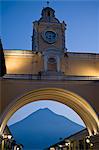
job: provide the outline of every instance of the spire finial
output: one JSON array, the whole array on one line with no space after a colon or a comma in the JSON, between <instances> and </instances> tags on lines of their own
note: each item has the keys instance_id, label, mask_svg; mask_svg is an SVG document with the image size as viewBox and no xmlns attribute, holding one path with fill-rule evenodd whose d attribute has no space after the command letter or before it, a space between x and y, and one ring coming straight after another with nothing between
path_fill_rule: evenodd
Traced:
<instances>
[{"instance_id":1,"label":"spire finial","mask_svg":"<svg viewBox=\"0 0 99 150\"><path fill-rule=\"evenodd\" d=\"M47 3L47 7L48 7L50 2L48 0Z\"/></svg>"}]
</instances>

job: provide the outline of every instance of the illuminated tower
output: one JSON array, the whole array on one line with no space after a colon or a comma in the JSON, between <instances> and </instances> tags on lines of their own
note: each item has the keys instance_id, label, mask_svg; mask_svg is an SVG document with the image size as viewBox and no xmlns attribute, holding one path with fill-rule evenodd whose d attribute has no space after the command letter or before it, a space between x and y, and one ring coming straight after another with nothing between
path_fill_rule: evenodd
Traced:
<instances>
[{"instance_id":1,"label":"illuminated tower","mask_svg":"<svg viewBox=\"0 0 99 150\"><path fill-rule=\"evenodd\" d=\"M60 71L61 58L64 53L65 49L65 33L66 25L64 21L61 24L60 22L55 16L55 12L52 8L48 7L44 8L43 8L41 15L41 18L37 21L33 22L33 28L32 45L32 51L39 52L41 52L43 54L44 64L44 72L55 72L59 73Z\"/></svg>"}]
</instances>

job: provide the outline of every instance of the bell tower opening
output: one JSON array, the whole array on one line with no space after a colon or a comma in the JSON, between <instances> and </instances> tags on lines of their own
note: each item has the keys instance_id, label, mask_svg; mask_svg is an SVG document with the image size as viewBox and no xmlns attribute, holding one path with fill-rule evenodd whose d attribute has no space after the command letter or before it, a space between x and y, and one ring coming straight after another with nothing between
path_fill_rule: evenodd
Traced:
<instances>
[{"instance_id":1,"label":"bell tower opening","mask_svg":"<svg viewBox=\"0 0 99 150\"><path fill-rule=\"evenodd\" d=\"M50 18L50 11L48 11L48 15Z\"/></svg>"}]
</instances>

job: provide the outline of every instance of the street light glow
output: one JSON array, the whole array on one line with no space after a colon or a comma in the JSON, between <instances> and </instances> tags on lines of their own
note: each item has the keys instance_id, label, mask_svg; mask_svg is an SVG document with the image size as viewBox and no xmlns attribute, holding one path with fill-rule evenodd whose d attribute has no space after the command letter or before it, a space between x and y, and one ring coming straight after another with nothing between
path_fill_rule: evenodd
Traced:
<instances>
[{"instance_id":1,"label":"street light glow","mask_svg":"<svg viewBox=\"0 0 99 150\"><path fill-rule=\"evenodd\" d=\"M64 146L61 145L57 145L61 148Z\"/></svg>"},{"instance_id":2,"label":"street light glow","mask_svg":"<svg viewBox=\"0 0 99 150\"><path fill-rule=\"evenodd\" d=\"M66 142L65 145L68 146L71 144L68 142Z\"/></svg>"},{"instance_id":3,"label":"street light glow","mask_svg":"<svg viewBox=\"0 0 99 150\"><path fill-rule=\"evenodd\" d=\"M90 146L93 147L93 143L90 143Z\"/></svg>"},{"instance_id":4,"label":"street light glow","mask_svg":"<svg viewBox=\"0 0 99 150\"><path fill-rule=\"evenodd\" d=\"M10 139L13 137L10 135L7 136L9 140Z\"/></svg>"},{"instance_id":5,"label":"street light glow","mask_svg":"<svg viewBox=\"0 0 99 150\"><path fill-rule=\"evenodd\" d=\"M68 143L65 143L66 146L68 146Z\"/></svg>"},{"instance_id":6,"label":"street light glow","mask_svg":"<svg viewBox=\"0 0 99 150\"><path fill-rule=\"evenodd\" d=\"M87 138L86 141L86 143L90 143L90 139Z\"/></svg>"}]
</instances>

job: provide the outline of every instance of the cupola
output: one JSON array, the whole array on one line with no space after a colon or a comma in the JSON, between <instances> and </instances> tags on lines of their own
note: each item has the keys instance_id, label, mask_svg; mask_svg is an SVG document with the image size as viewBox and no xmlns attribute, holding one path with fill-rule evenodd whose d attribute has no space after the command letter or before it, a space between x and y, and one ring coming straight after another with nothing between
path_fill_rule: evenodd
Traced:
<instances>
[{"instance_id":1,"label":"cupola","mask_svg":"<svg viewBox=\"0 0 99 150\"><path fill-rule=\"evenodd\" d=\"M55 12L52 8L48 7L45 8L44 7L41 14L43 18L44 16L44 18L47 17L55 17L55 13L54 15Z\"/></svg>"}]
</instances>

